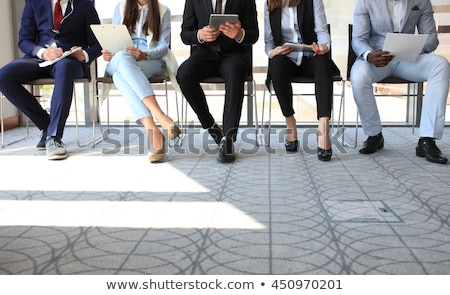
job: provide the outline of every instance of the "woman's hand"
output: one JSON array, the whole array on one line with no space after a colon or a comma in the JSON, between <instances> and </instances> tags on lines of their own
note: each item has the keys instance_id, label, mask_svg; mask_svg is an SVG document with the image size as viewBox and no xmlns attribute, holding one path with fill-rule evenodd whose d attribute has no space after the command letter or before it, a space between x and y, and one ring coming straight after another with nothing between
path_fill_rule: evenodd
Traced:
<instances>
[{"instance_id":1,"label":"woman's hand","mask_svg":"<svg viewBox=\"0 0 450 295\"><path fill-rule=\"evenodd\" d=\"M139 49L135 47L127 47L126 46L125 51L134 57L136 61L145 60L147 59L147 53L142 51Z\"/></svg>"},{"instance_id":2,"label":"woman's hand","mask_svg":"<svg viewBox=\"0 0 450 295\"><path fill-rule=\"evenodd\" d=\"M318 44L315 42L313 42L312 45L311 44L313 50L316 55L322 55L326 54L329 50L328 46L325 44Z\"/></svg>"},{"instance_id":3,"label":"woman's hand","mask_svg":"<svg viewBox=\"0 0 450 295\"><path fill-rule=\"evenodd\" d=\"M292 47L284 46L277 46L271 51L270 56L272 58L277 55L286 55L291 53L292 51L293 53L293 49Z\"/></svg>"},{"instance_id":4,"label":"woman's hand","mask_svg":"<svg viewBox=\"0 0 450 295\"><path fill-rule=\"evenodd\" d=\"M106 50L102 50L101 52L104 60L109 62L112 58L113 57L113 53L109 52L111 51Z\"/></svg>"}]
</instances>

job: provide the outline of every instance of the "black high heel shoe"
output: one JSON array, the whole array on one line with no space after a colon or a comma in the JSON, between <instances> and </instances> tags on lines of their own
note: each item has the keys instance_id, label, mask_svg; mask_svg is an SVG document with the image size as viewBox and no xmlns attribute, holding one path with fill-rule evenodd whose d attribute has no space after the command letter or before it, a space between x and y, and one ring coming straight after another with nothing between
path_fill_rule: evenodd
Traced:
<instances>
[{"instance_id":1,"label":"black high heel shoe","mask_svg":"<svg viewBox=\"0 0 450 295\"><path fill-rule=\"evenodd\" d=\"M318 159L322 161L329 161L331 158L332 154L332 150L331 148L327 150L317 147L317 151Z\"/></svg>"},{"instance_id":2,"label":"black high heel shoe","mask_svg":"<svg viewBox=\"0 0 450 295\"><path fill-rule=\"evenodd\" d=\"M298 140L291 141L287 141L287 139L285 144L286 152L297 152L298 148Z\"/></svg>"}]
</instances>

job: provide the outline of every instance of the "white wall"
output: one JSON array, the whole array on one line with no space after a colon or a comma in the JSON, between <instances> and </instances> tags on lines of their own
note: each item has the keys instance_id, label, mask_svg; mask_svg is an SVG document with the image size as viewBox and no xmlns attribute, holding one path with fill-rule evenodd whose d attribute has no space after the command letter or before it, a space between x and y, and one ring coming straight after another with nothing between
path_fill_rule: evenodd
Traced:
<instances>
[{"instance_id":1,"label":"white wall","mask_svg":"<svg viewBox=\"0 0 450 295\"><path fill-rule=\"evenodd\" d=\"M0 56L0 68L9 62L14 59L14 54L16 46L14 42L14 33L11 8L11 0L0 0L0 7L3 7L0 10L0 34L2 41L2 48ZM5 99L3 106L4 106L4 117L6 118L18 115L18 111Z\"/></svg>"}]
</instances>

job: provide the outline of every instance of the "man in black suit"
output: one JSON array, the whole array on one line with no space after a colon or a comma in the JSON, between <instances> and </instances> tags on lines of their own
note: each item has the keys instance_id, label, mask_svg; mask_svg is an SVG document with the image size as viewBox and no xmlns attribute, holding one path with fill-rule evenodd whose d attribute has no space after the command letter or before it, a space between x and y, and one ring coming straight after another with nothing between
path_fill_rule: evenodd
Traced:
<instances>
[{"instance_id":1,"label":"man in black suit","mask_svg":"<svg viewBox=\"0 0 450 295\"><path fill-rule=\"evenodd\" d=\"M233 142L235 141L240 119L244 93L244 79L251 71L251 45L258 41L259 33L257 19L256 5L254 0L186 0L182 25L181 38L184 43L196 47L189 58L179 66L177 79L184 95L198 117L204 129L207 129L215 141L220 147L218 161L224 163L229 163L235 161ZM200 85L200 81L211 76L221 76L225 81L225 98L223 114L223 130L217 125L209 110L204 92ZM209 19L211 13L239 14L239 20L235 23L228 22L221 25L218 29L209 26Z\"/></svg>"}]
</instances>

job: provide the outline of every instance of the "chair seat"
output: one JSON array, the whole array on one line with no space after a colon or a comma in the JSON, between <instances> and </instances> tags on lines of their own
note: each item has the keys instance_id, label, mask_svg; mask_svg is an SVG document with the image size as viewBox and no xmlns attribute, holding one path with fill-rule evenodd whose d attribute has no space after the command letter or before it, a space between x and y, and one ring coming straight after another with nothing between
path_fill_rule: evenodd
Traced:
<instances>
[{"instance_id":1,"label":"chair seat","mask_svg":"<svg viewBox=\"0 0 450 295\"><path fill-rule=\"evenodd\" d=\"M26 84L30 85L39 86L46 85L50 85L54 84L55 81L54 78L39 78L26 83ZM92 80L91 79L87 77L82 77L84 78L78 78L74 79L74 83L88 83Z\"/></svg>"},{"instance_id":2,"label":"chair seat","mask_svg":"<svg viewBox=\"0 0 450 295\"><path fill-rule=\"evenodd\" d=\"M209 77L204 79L203 79L201 83L210 83L214 84L223 83L225 82L223 78L221 77ZM247 75L244 81L247 82L252 82L253 80L253 76L249 75Z\"/></svg>"},{"instance_id":3,"label":"chair seat","mask_svg":"<svg viewBox=\"0 0 450 295\"><path fill-rule=\"evenodd\" d=\"M155 76L157 77L153 77L149 78L150 83L162 83L168 81L170 81L170 78L166 76ZM113 81L112 77L99 77L95 80L99 83L107 83L112 84L113 82Z\"/></svg>"},{"instance_id":4,"label":"chair seat","mask_svg":"<svg viewBox=\"0 0 450 295\"><path fill-rule=\"evenodd\" d=\"M296 83L315 83L315 78L302 76L291 77L291 82ZM340 76L332 76L333 82L338 82L343 81L343 78Z\"/></svg>"},{"instance_id":5,"label":"chair seat","mask_svg":"<svg viewBox=\"0 0 450 295\"><path fill-rule=\"evenodd\" d=\"M381 83L398 84L405 84L412 83L412 81L411 81L396 77L388 77L376 83Z\"/></svg>"}]
</instances>

